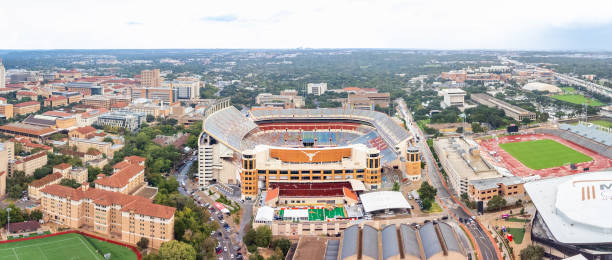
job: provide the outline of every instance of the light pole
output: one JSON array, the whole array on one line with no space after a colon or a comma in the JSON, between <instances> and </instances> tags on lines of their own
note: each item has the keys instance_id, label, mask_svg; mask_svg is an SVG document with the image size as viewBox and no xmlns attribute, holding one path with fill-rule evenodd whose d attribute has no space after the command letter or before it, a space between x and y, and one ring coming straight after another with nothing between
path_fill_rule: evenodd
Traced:
<instances>
[{"instance_id":1,"label":"light pole","mask_svg":"<svg viewBox=\"0 0 612 260\"><path fill-rule=\"evenodd\" d=\"M13 209L9 207L10 208L5 209L7 210L7 236L6 239L7 237L7 241L9 236L10 230L10 211Z\"/></svg>"}]
</instances>

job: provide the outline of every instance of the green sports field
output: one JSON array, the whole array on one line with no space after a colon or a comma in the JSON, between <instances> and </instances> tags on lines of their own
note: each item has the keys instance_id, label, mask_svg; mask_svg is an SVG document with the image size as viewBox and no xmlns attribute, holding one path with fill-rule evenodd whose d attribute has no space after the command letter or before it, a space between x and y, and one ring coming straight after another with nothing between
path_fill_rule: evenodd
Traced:
<instances>
[{"instance_id":1,"label":"green sports field","mask_svg":"<svg viewBox=\"0 0 612 260\"><path fill-rule=\"evenodd\" d=\"M124 259L128 260L137 259L137 255L127 248L84 236L79 234L71 233L61 235L43 238L10 243L0 244L0 260L42 259L46 260L99 259L104 260L103 253L111 252L111 259Z\"/></svg>"},{"instance_id":2,"label":"green sports field","mask_svg":"<svg viewBox=\"0 0 612 260\"><path fill-rule=\"evenodd\" d=\"M547 139L508 143L500 144L500 147L529 168L537 170L556 167L571 163L577 163L591 161L592 158L553 140Z\"/></svg>"},{"instance_id":3,"label":"green sports field","mask_svg":"<svg viewBox=\"0 0 612 260\"><path fill-rule=\"evenodd\" d=\"M551 97L553 98L562 101L575 104L581 105L585 103L590 106L601 106L605 105L597 100L591 98L587 98L582 95L576 94L564 94L562 95L555 95Z\"/></svg>"}]
</instances>

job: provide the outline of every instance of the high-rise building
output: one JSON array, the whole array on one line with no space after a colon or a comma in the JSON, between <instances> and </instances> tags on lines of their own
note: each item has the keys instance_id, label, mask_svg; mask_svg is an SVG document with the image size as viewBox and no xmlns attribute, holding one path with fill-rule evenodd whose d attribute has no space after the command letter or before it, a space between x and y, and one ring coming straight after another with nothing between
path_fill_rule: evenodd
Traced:
<instances>
[{"instance_id":1,"label":"high-rise building","mask_svg":"<svg viewBox=\"0 0 612 260\"><path fill-rule=\"evenodd\" d=\"M166 81L162 83L163 88L164 87L172 88L175 93L178 100L194 100L199 98L199 93L200 79L193 77L179 77L172 81Z\"/></svg>"},{"instance_id":2,"label":"high-rise building","mask_svg":"<svg viewBox=\"0 0 612 260\"><path fill-rule=\"evenodd\" d=\"M6 87L5 76L5 69L2 63L2 61L0 58L0 89L4 88Z\"/></svg>"},{"instance_id":3,"label":"high-rise building","mask_svg":"<svg viewBox=\"0 0 612 260\"><path fill-rule=\"evenodd\" d=\"M307 93L319 96L326 92L327 90L327 83L308 83L307 86Z\"/></svg>"},{"instance_id":4,"label":"high-rise building","mask_svg":"<svg viewBox=\"0 0 612 260\"><path fill-rule=\"evenodd\" d=\"M158 69L154 69L152 70L145 70L141 71L141 86L148 87L161 87L161 83L160 70Z\"/></svg>"}]
</instances>

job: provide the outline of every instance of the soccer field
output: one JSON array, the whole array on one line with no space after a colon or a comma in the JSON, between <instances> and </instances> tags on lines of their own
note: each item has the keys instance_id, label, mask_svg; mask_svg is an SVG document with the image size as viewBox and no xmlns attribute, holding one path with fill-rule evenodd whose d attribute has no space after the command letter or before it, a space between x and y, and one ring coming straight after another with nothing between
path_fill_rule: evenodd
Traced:
<instances>
[{"instance_id":1,"label":"soccer field","mask_svg":"<svg viewBox=\"0 0 612 260\"><path fill-rule=\"evenodd\" d=\"M37 239L1 244L0 245L0 260L22 260L27 259L60 260L70 260L97 259L104 260L103 254L97 252L95 247L88 240L85 236L74 233L73 233ZM98 247L105 246L100 250L112 249L111 259L137 259L137 256L129 249L102 241L94 239ZM107 248L108 244L120 248Z\"/></svg>"},{"instance_id":2,"label":"soccer field","mask_svg":"<svg viewBox=\"0 0 612 260\"><path fill-rule=\"evenodd\" d=\"M529 168L537 170L561 166L570 163L577 163L591 161L592 158L553 140L547 139L541 140L506 143L500 144L500 147L522 163Z\"/></svg>"},{"instance_id":3,"label":"soccer field","mask_svg":"<svg viewBox=\"0 0 612 260\"><path fill-rule=\"evenodd\" d=\"M558 95L552 96L552 98L570 103L582 105L584 103L590 106L602 106L605 105L597 100L591 98L591 99L587 98L582 95L574 94L565 94L563 95Z\"/></svg>"}]
</instances>

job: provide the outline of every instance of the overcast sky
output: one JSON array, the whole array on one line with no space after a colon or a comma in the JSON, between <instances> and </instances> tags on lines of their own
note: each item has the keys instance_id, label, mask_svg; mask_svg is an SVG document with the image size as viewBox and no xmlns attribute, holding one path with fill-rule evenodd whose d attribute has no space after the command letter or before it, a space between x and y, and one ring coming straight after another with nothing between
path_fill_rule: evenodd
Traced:
<instances>
[{"instance_id":1,"label":"overcast sky","mask_svg":"<svg viewBox=\"0 0 612 260\"><path fill-rule=\"evenodd\" d=\"M163 1L119 0L3 0L0 4L0 49L114 48L390 48L465 49L545 49L612 50L612 1L608 0L555 0L394 0L384 1L362 0L280 0L276 1L256 0L167 0Z\"/></svg>"}]
</instances>

